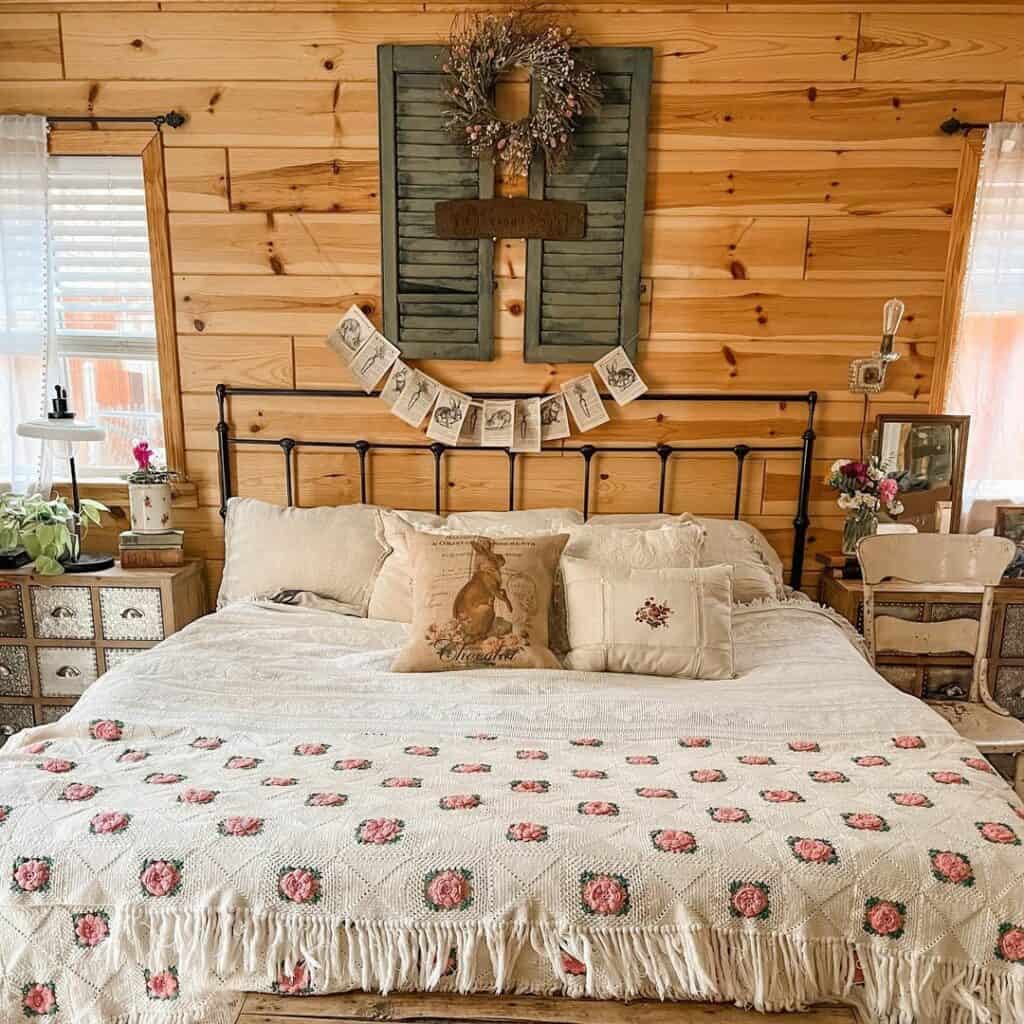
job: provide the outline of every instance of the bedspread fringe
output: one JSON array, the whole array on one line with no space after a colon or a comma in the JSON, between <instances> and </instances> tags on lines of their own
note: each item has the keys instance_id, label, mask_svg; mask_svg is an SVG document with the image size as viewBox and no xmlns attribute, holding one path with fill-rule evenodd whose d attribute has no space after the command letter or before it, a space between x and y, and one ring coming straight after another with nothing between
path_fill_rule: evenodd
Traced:
<instances>
[{"instance_id":1,"label":"bedspread fringe","mask_svg":"<svg viewBox=\"0 0 1024 1024\"><path fill-rule=\"evenodd\" d=\"M1024 973L1010 965L983 966L925 956L901 955L870 939L854 944L842 939L812 938L742 928L718 929L701 925L559 927L555 921L494 920L485 922L443 923L419 919L383 922L356 921L340 916L237 909L160 909L138 904L117 909L110 945L111 956L159 966L174 962L191 977L265 978L264 990L304 962L315 992L371 991L376 992L446 990L622 999L646 998L730 1002L764 1011L799 1010L815 1003L841 1001L854 1006L862 1020L893 1024L1008 1024L1024 1021Z\"/></svg>"}]
</instances>

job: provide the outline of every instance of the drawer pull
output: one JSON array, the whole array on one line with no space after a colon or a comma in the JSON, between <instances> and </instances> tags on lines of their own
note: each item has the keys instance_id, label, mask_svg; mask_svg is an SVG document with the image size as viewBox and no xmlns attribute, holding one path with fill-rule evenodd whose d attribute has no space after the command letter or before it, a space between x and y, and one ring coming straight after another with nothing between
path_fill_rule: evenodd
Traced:
<instances>
[{"instance_id":1,"label":"drawer pull","mask_svg":"<svg viewBox=\"0 0 1024 1024\"><path fill-rule=\"evenodd\" d=\"M9 738L15 734L15 728L9 725L4 724L0 726L0 737Z\"/></svg>"},{"instance_id":2,"label":"drawer pull","mask_svg":"<svg viewBox=\"0 0 1024 1024\"><path fill-rule=\"evenodd\" d=\"M6 618L13 617L14 613L13 607L11 608L0 606L0 619L4 619Z\"/></svg>"},{"instance_id":3,"label":"drawer pull","mask_svg":"<svg viewBox=\"0 0 1024 1024\"><path fill-rule=\"evenodd\" d=\"M60 678L77 678L81 676L81 670L74 666L66 665L56 669L55 675Z\"/></svg>"},{"instance_id":4,"label":"drawer pull","mask_svg":"<svg viewBox=\"0 0 1024 1024\"><path fill-rule=\"evenodd\" d=\"M50 612L51 617L58 619L69 619L75 617L75 611L70 607L62 605L56 605Z\"/></svg>"},{"instance_id":5,"label":"drawer pull","mask_svg":"<svg viewBox=\"0 0 1024 1024\"><path fill-rule=\"evenodd\" d=\"M0 678L8 678L12 676L12 671L10 667L3 663L0 663Z\"/></svg>"},{"instance_id":6,"label":"drawer pull","mask_svg":"<svg viewBox=\"0 0 1024 1024\"><path fill-rule=\"evenodd\" d=\"M145 618L143 611L133 607L126 607L120 614L123 619L128 620L136 620Z\"/></svg>"}]
</instances>

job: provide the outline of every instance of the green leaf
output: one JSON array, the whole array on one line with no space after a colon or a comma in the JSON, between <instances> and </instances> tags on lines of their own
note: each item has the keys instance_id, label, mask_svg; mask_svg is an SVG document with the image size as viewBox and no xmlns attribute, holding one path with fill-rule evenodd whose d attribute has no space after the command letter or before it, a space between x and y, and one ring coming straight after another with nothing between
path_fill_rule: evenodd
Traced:
<instances>
[{"instance_id":1,"label":"green leaf","mask_svg":"<svg viewBox=\"0 0 1024 1024\"><path fill-rule=\"evenodd\" d=\"M46 555L42 555L35 559L34 565L35 573L42 575L58 575L63 574L64 570L63 566L55 559Z\"/></svg>"}]
</instances>

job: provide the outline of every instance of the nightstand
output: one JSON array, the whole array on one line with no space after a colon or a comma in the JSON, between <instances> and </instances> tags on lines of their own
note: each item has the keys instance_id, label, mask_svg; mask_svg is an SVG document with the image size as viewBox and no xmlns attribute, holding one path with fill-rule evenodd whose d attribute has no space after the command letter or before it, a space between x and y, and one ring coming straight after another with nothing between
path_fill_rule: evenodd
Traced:
<instances>
[{"instance_id":1,"label":"nightstand","mask_svg":"<svg viewBox=\"0 0 1024 1024\"><path fill-rule=\"evenodd\" d=\"M88 686L104 673L138 652L152 646L207 611L201 560L173 568L125 570L119 566L96 573L38 576L29 567L0 573L0 743L20 729L55 721L69 709Z\"/></svg>"}]
</instances>

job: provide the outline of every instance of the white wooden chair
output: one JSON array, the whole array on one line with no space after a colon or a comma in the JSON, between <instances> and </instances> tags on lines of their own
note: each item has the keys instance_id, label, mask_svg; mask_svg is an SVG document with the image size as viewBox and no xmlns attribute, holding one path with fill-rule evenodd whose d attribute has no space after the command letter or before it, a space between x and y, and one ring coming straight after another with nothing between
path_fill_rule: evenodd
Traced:
<instances>
[{"instance_id":1,"label":"white wooden chair","mask_svg":"<svg viewBox=\"0 0 1024 1024\"><path fill-rule=\"evenodd\" d=\"M880 652L921 656L967 654L973 658L972 678L967 701L927 701L964 737L974 743L982 753L1014 755L1014 789L1024 799L1024 725L996 702L988 688L987 653L995 588L1015 553L1015 543L1005 538L964 535L918 534L869 536L860 541L856 550L863 577L864 632L872 662ZM913 587L933 591L983 593L979 618L954 619L937 622L916 622L875 613L875 594L886 589L886 581L893 581L891 588L904 594Z\"/></svg>"}]
</instances>

